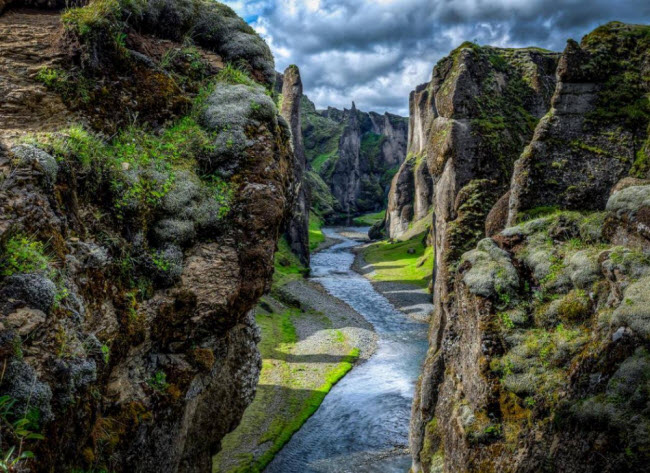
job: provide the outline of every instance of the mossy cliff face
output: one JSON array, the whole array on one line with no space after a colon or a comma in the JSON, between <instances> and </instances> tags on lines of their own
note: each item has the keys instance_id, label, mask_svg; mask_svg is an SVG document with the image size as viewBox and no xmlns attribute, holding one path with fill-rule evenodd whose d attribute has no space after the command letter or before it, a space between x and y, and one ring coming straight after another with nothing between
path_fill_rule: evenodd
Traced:
<instances>
[{"instance_id":1,"label":"mossy cliff face","mask_svg":"<svg viewBox=\"0 0 650 473\"><path fill-rule=\"evenodd\" d=\"M650 414L648 410L648 349L646 297L650 261L646 253L649 242L647 230L648 182L636 173L641 164L618 159L630 150L644 149L648 119L643 111L648 102L635 93L647 85L647 46L642 52L635 49L647 35L648 28L614 24L599 28L582 41L583 49L571 42L558 63L558 81L548 115L542 106L551 98L546 86L528 102L532 116L544 116L521 148L526 148L515 166L516 146L501 142L508 160L494 159L479 169L466 165L490 148L490 124L473 121L484 144L462 149L463 140L448 141L440 148L436 122L414 141L425 148L434 188L436 268L434 293L435 309L430 335L430 348L414 398L411 427L412 471L586 472L645 471L648 463ZM439 88L443 95L428 101L429 118L450 107L466 115L485 101L464 102L461 98L480 91L470 65L459 70L457 83ZM617 107L604 108L603 98L615 93L609 81L619 81ZM561 145L543 137L551 131L583 146ZM501 132L514 137L520 132L516 121L504 119ZM535 163L551 163L559 157L567 162L567 168L549 164L550 171L535 170ZM528 84L552 84L552 74L524 80ZM513 178L509 190L494 173L497 168ZM554 176L559 187L549 188L540 178ZM609 67L628 67L617 80ZM569 180L580 188L568 199ZM463 48L446 59L461 62ZM488 61L499 70L504 63L494 58ZM595 148L607 150L608 162ZM616 130L616 140L604 139ZM518 108L513 117L526 117ZM555 63L553 55L538 53ZM450 97L444 90L456 90Z\"/></svg>"},{"instance_id":2,"label":"mossy cliff face","mask_svg":"<svg viewBox=\"0 0 650 473\"><path fill-rule=\"evenodd\" d=\"M519 213L543 205L556 205L563 208L582 209L603 209L610 191L619 180L631 173L638 178L648 178L647 142L650 113L648 74L650 70L650 36L647 27L611 23L597 29L583 38L580 44L573 41L568 42L557 71L559 81L552 100L552 108L536 129L535 136L515 166L509 213L509 223L515 222Z\"/></svg>"},{"instance_id":3,"label":"mossy cliff face","mask_svg":"<svg viewBox=\"0 0 650 473\"><path fill-rule=\"evenodd\" d=\"M546 112L555 83L554 74L557 58L556 54L534 49L511 50L478 46L466 42L436 65L431 82L420 86L411 93L408 156L392 182L386 221L386 233L393 238L403 235L412 223L426 217L433 207L443 221L452 219L454 199L459 190L475 177L496 180L495 186L504 192L510 179L512 164L531 137L536 123Z\"/></svg>"},{"instance_id":4,"label":"mossy cliff face","mask_svg":"<svg viewBox=\"0 0 650 473\"><path fill-rule=\"evenodd\" d=\"M0 383L3 456L14 446L12 461L27 450L36 457L17 459L18 465L32 471L206 472L223 436L234 428L253 397L260 369L258 331L250 311L270 285L277 238L292 205L293 156L290 131L270 96L268 47L228 7L212 2L162 2L124 3L97 2L63 13L60 48L68 53L55 70L48 68L32 80L44 82L48 94L58 95L83 123L43 134L31 124L22 137L7 139L0 153ZM94 67L107 62L120 69Z\"/></svg>"},{"instance_id":5,"label":"mossy cliff face","mask_svg":"<svg viewBox=\"0 0 650 473\"><path fill-rule=\"evenodd\" d=\"M419 218L431 209L433 213L432 231L436 265L433 288L435 309L430 332L430 352L414 402L411 423L411 448L414 453L414 468L419 472L423 467L418 453L424 448L428 423L432 420L439 392L439 380L444 377L445 363L441 355L443 335L458 319L453 283L456 268L461 264L461 255L475 246L484 235L485 220L492 206L507 188L512 165L532 135L536 121L544 114L552 93L557 55L533 49L507 50L465 43L436 65L431 83L419 87L411 96L412 111L409 150L409 159L394 179L392 190L397 192L403 180L410 181L409 161L416 170L426 166L430 180L416 179L411 185L415 190L414 194L403 193L402 206L389 205L386 221L388 236L399 237L414 219L416 207ZM468 353L480 349L479 342L469 339L458 345L474 347Z\"/></svg>"},{"instance_id":6,"label":"mossy cliff face","mask_svg":"<svg viewBox=\"0 0 650 473\"><path fill-rule=\"evenodd\" d=\"M383 209L390 181L406 156L407 119L387 113L383 115L372 112L368 113L357 110L355 105L342 111L331 107L326 110L317 110L305 96L301 107L303 132L307 159L312 170L309 174L315 211L331 221L365 213L378 211Z\"/></svg>"}]
</instances>

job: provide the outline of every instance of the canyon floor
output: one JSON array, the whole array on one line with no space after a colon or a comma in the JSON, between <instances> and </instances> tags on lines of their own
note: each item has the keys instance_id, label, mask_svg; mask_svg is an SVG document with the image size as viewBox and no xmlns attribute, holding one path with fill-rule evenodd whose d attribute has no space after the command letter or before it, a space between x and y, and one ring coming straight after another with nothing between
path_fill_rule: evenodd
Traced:
<instances>
[{"instance_id":1,"label":"canyon floor","mask_svg":"<svg viewBox=\"0 0 650 473\"><path fill-rule=\"evenodd\" d=\"M421 236L405 242L392 242L384 241L369 243L356 249L356 253L353 270L370 280L375 290L387 298L395 308L418 321L427 322L433 310L432 298L428 289L433 263L433 257L431 249L423 245Z\"/></svg>"},{"instance_id":2,"label":"canyon floor","mask_svg":"<svg viewBox=\"0 0 650 473\"><path fill-rule=\"evenodd\" d=\"M293 469L296 455L302 461L302 454L293 455L300 448L292 444L289 453L283 451L279 462L273 460L284 446L303 425L318 409L332 387L355 366L369 360L377 350L379 337L369 320L323 287L317 273L315 280L303 278L303 274L295 269L295 261L283 261L283 255L289 255L280 247L278 272L272 293L263 298L256 311L256 321L262 332L261 350L263 367L255 401L246 411L239 427L224 439L222 451L214 458L213 472L263 471L271 461L270 469L284 468L288 461ZM343 241L335 236L364 243L352 250L355 254L352 270L366 277L376 291L388 300L387 304L417 323L426 321L432 309L424 273L430 257L420 239L389 244L384 242L370 243L367 238L367 228L337 229L338 235L330 231L320 233L316 255ZM400 447L401 436L397 435L389 450L382 453L353 452L360 464L354 468L373 468L377 461L385 462L387 458L400 459L404 453ZM327 470L340 462L332 458L311 459L319 464L324 461L333 463L320 465ZM317 262L313 269L318 273L323 270ZM298 437L309 437L307 433ZM297 444L305 442L300 438Z\"/></svg>"}]
</instances>

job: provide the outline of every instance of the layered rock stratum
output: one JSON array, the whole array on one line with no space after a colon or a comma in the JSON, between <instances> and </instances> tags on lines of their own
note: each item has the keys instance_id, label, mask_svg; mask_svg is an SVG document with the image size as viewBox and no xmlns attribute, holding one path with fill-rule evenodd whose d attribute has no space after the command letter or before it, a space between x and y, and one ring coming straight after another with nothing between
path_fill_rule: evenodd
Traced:
<instances>
[{"instance_id":1,"label":"layered rock stratum","mask_svg":"<svg viewBox=\"0 0 650 473\"><path fill-rule=\"evenodd\" d=\"M40 10L41 3L5 2L0 22L3 66L1 119L0 186L0 448L16 471L206 472L223 436L234 428L254 395L261 363L256 345L259 336L251 311L259 298L270 287L276 242L293 206L295 164L289 125L279 114L271 95L275 76L273 59L265 42L229 8L215 1L127 1L107 0L65 10Z\"/></svg>"}]
</instances>

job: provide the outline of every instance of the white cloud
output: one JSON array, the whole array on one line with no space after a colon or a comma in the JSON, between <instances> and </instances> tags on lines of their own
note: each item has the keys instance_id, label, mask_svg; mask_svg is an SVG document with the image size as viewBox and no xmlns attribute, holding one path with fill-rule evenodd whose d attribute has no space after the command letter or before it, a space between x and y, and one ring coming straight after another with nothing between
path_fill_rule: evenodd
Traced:
<instances>
[{"instance_id":1,"label":"white cloud","mask_svg":"<svg viewBox=\"0 0 650 473\"><path fill-rule=\"evenodd\" d=\"M516 47L532 45L558 50L563 48L568 37L579 38L598 24L612 20L646 22L650 21L650 3L645 0L592 0L587 6L583 0L251 0L231 0L225 2L246 19L268 42L275 56L278 71L294 63L300 67L307 95L321 108L328 106L347 107L354 100L360 109L407 114L408 94L415 86L428 80L435 62L466 40L499 46Z\"/></svg>"}]
</instances>

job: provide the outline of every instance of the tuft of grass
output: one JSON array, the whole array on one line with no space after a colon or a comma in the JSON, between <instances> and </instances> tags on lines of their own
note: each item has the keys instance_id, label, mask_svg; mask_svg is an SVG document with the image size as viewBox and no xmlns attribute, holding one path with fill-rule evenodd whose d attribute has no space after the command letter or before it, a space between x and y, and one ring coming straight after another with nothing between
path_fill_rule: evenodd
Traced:
<instances>
[{"instance_id":1,"label":"tuft of grass","mask_svg":"<svg viewBox=\"0 0 650 473\"><path fill-rule=\"evenodd\" d=\"M121 6L119 0L95 0L82 7L78 7L67 9L62 16L62 21L65 28L75 30L81 37L86 36L101 28L102 29L114 25L121 14Z\"/></svg>"},{"instance_id":2,"label":"tuft of grass","mask_svg":"<svg viewBox=\"0 0 650 473\"><path fill-rule=\"evenodd\" d=\"M246 72L229 63L216 75L217 81L223 82L234 85L238 84L250 86L256 86L257 84Z\"/></svg>"}]
</instances>

